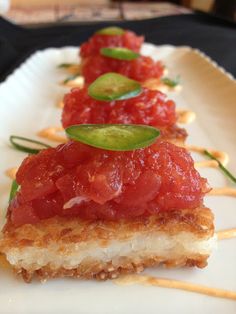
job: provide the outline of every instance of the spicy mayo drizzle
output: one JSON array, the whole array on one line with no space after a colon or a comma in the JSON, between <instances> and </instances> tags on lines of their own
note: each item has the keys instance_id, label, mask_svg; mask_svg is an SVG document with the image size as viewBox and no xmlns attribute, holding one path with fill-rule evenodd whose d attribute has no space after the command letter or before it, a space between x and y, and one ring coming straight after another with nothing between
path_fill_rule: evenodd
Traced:
<instances>
[{"instance_id":1,"label":"spicy mayo drizzle","mask_svg":"<svg viewBox=\"0 0 236 314\"><path fill-rule=\"evenodd\" d=\"M227 186L225 187L218 188L214 188L207 194L211 195L218 196L229 196L236 197L236 188L227 187Z\"/></svg>"},{"instance_id":2,"label":"spicy mayo drizzle","mask_svg":"<svg viewBox=\"0 0 236 314\"><path fill-rule=\"evenodd\" d=\"M17 170L18 172L18 167L14 167L7 169L5 172L6 176L12 179L15 179L16 175Z\"/></svg>"},{"instance_id":3,"label":"spicy mayo drizzle","mask_svg":"<svg viewBox=\"0 0 236 314\"><path fill-rule=\"evenodd\" d=\"M61 133L64 129L62 127L58 126L53 127L53 126L44 129L40 131L39 131L37 135L43 138L45 138L56 142L63 143L67 142L67 140L66 136L62 135L60 135L60 131Z\"/></svg>"},{"instance_id":4,"label":"spicy mayo drizzle","mask_svg":"<svg viewBox=\"0 0 236 314\"><path fill-rule=\"evenodd\" d=\"M218 240L221 240L228 239L236 237L236 228L232 228L232 229L221 230L216 233L217 235Z\"/></svg>"},{"instance_id":5,"label":"spicy mayo drizzle","mask_svg":"<svg viewBox=\"0 0 236 314\"><path fill-rule=\"evenodd\" d=\"M187 110L182 109L178 109L176 110L177 114L177 122L181 124L189 124L193 122L195 120L196 116L195 112Z\"/></svg>"},{"instance_id":6,"label":"spicy mayo drizzle","mask_svg":"<svg viewBox=\"0 0 236 314\"><path fill-rule=\"evenodd\" d=\"M221 162L224 166L227 165L227 164L229 160L228 154L222 151L217 150L207 149L210 153ZM190 151L202 154L204 154L204 152L206 149L207 148L199 146L191 145L184 145L185 148Z\"/></svg>"},{"instance_id":7,"label":"spicy mayo drizzle","mask_svg":"<svg viewBox=\"0 0 236 314\"><path fill-rule=\"evenodd\" d=\"M213 160L202 160L204 161L195 162L194 164L196 168L204 168L208 167L213 168L217 168L218 166L218 165L217 161Z\"/></svg>"},{"instance_id":8,"label":"spicy mayo drizzle","mask_svg":"<svg viewBox=\"0 0 236 314\"><path fill-rule=\"evenodd\" d=\"M80 74L81 72L81 64L71 64L71 65L65 68L66 72L70 74Z\"/></svg>"},{"instance_id":9,"label":"spicy mayo drizzle","mask_svg":"<svg viewBox=\"0 0 236 314\"><path fill-rule=\"evenodd\" d=\"M0 253L0 268L6 268L4 269L9 268L11 268L11 266L7 260L5 256L6 255L4 255Z\"/></svg>"},{"instance_id":10,"label":"spicy mayo drizzle","mask_svg":"<svg viewBox=\"0 0 236 314\"><path fill-rule=\"evenodd\" d=\"M208 295L209 296L229 299L236 300L236 292L221 289L213 288L201 285L194 284L182 281L175 280L155 277L143 275L126 275L122 277L114 280L115 283L121 285L126 285L141 284L147 286L156 286L160 287L169 288L179 289L191 292L196 292L202 294Z\"/></svg>"},{"instance_id":11,"label":"spicy mayo drizzle","mask_svg":"<svg viewBox=\"0 0 236 314\"><path fill-rule=\"evenodd\" d=\"M79 75L74 78L67 81L63 81L61 84L64 86L72 88L77 87L83 87L84 85L84 78L81 76Z\"/></svg>"},{"instance_id":12,"label":"spicy mayo drizzle","mask_svg":"<svg viewBox=\"0 0 236 314\"><path fill-rule=\"evenodd\" d=\"M64 105L64 104L63 100L61 100L56 104L56 108L57 107L61 109L63 109Z\"/></svg>"}]
</instances>

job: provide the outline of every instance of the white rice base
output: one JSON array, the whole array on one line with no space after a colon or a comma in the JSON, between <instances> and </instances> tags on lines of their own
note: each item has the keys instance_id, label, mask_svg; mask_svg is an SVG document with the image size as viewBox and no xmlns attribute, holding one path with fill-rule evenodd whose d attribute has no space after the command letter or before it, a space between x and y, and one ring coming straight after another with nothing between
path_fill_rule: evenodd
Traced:
<instances>
[{"instance_id":1,"label":"white rice base","mask_svg":"<svg viewBox=\"0 0 236 314\"><path fill-rule=\"evenodd\" d=\"M174 236L169 236L162 232L154 234L136 234L130 239L121 241L111 240L107 246L99 245L99 241L94 241L87 243L79 243L61 244L57 243L41 248L31 246L23 248L11 248L5 253L8 261L17 268L23 268L27 270L37 270L44 266L49 265L54 269L58 269L62 267L66 269L70 269L75 268L84 261L89 261L112 262L112 265L119 264L120 259L127 258L137 261L142 261L142 259L150 257L161 257L165 260L191 256L195 254L209 255L216 246L216 235L206 240L202 240L198 238L191 233L187 232L182 232Z\"/></svg>"}]
</instances>

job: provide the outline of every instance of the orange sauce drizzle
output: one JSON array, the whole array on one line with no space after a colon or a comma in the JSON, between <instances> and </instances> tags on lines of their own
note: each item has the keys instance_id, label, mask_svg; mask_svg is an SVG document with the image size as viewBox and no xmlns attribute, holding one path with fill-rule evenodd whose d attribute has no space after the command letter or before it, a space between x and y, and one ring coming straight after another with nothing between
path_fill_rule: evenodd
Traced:
<instances>
[{"instance_id":1,"label":"orange sauce drizzle","mask_svg":"<svg viewBox=\"0 0 236 314\"><path fill-rule=\"evenodd\" d=\"M197 162L194 163L195 167L200 168L210 167L211 168L217 168L218 166L218 165L217 161L213 160L205 160Z\"/></svg>"},{"instance_id":2,"label":"orange sauce drizzle","mask_svg":"<svg viewBox=\"0 0 236 314\"><path fill-rule=\"evenodd\" d=\"M163 73L164 78L165 77L168 76L169 71L167 67L165 67Z\"/></svg>"},{"instance_id":3,"label":"orange sauce drizzle","mask_svg":"<svg viewBox=\"0 0 236 314\"><path fill-rule=\"evenodd\" d=\"M179 109L176 110L177 114L177 122L181 124L188 124L192 123L195 120L196 116L195 112L187 110Z\"/></svg>"},{"instance_id":4,"label":"orange sauce drizzle","mask_svg":"<svg viewBox=\"0 0 236 314\"><path fill-rule=\"evenodd\" d=\"M58 134L64 130L63 127L59 127L55 126L57 127L49 127L44 129L40 131L39 131L37 135L43 138L45 138L56 142L63 143L67 142L67 139L65 135Z\"/></svg>"},{"instance_id":5,"label":"orange sauce drizzle","mask_svg":"<svg viewBox=\"0 0 236 314\"><path fill-rule=\"evenodd\" d=\"M56 108L57 107L61 109L64 107L64 103L63 100L61 100L56 104Z\"/></svg>"},{"instance_id":6,"label":"orange sauce drizzle","mask_svg":"<svg viewBox=\"0 0 236 314\"><path fill-rule=\"evenodd\" d=\"M126 275L122 277L114 280L115 283L121 285L127 285L140 284L148 286L155 286L167 288L171 288L183 290L191 292L196 292L202 294L208 295L209 296L229 299L236 300L236 292L232 291L214 288L209 287L201 285L189 283L187 282L169 279L153 277L152 276L140 275Z\"/></svg>"},{"instance_id":7,"label":"orange sauce drizzle","mask_svg":"<svg viewBox=\"0 0 236 314\"><path fill-rule=\"evenodd\" d=\"M207 149L211 154L216 158L225 166L226 166L229 160L228 154L222 151L217 150ZM190 151L202 154L204 154L204 152L206 149L207 148L199 146L191 145L184 145L185 148ZM213 160L208 160L211 161L215 161ZM211 164L214 165L214 163Z\"/></svg>"},{"instance_id":8,"label":"orange sauce drizzle","mask_svg":"<svg viewBox=\"0 0 236 314\"><path fill-rule=\"evenodd\" d=\"M225 187L217 188L213 188L208 194L208 195L217 196L229 196L236 197L236 188L227 187L227 186Z\"/></svg>"},{"instance_id":9,"label":"orange sauce drizzle","mask_svg":"<svg viewBox=\"0 0 236 314\"><path fill-rule=\"evenodd\" d=\"M9 262L7 260L5 256L5 255L0 253L0 268L6 268L4 269L9 268L11 268L11 266Z\"/></svg>"},{"instance_id":10,"label":"orange sauce drizzle","mask_svg":"<svg viewBox=\"0 0 236 314\"><path fill-rule=\"evenodd\" d=\"M61 84L64 86L72 88L77 87L83 87L84 83L84 78L82 76L78 76L74 79L70 80L66 82L63 81Z\"/></svg>"},{"instance_id":11,"label":"orange sauce drizzle","mask_svg":"<svg viewBox=\"0 0 236 314\"><path fill-rule=\"evenodd\" d=\"M67 73L72 74L77 74L81 73L81 64L73 64L70 66L63 69L65 69Z\"/></svg>"},{"instance_id":12,"label":"orange sauce drizzle","mask_svg":"<svg viewBox=\"0 0 236 314\"><path fill-rule=\"evenodd\" d=\"M232 229L221 230L216 233L217 235L218 240L221 240L228 239L236 237L236 228L232 228Z\"/></svg>"},{"instance_id":13,"label":"orange sauce drizzle","mask_svg":"<svg viewBox=\"0 0 236 314\"><path fill-rule=\"evenodd\" d=\"M17 167L13 167L8 169L5 171L6 176L7 176L11 179L15 179L16 175L16 173L18 169Z\"/></svg>"},{"instance_id":14,"label":"orange sauce drizzle","mask_svg":"<svg viewBox=\"0 0 236 314\"><path fill-rule=\"evenodd\" d=\"M209 149L207 150L215 157L225 166L226 166L229 160L228 154L222 151L221 151ZM198 161L194 163L195 167L200 168L208 167L213 168L218 168L219 166L216 160L203 160L202 161ZM200 146L188 145L184 145L183 147L190 151L198 153L203 154L206 149L206 148Z\"/></svg>"}]
</instances>

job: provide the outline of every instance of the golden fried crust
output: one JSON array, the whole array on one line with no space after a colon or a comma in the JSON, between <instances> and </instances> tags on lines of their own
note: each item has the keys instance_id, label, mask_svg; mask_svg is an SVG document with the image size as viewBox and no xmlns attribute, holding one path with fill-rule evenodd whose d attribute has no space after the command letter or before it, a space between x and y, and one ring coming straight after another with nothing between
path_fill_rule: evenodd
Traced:
<instances>
[{"instance_id":1,"label":"golden fried crust","mask_svg":"<svg viewBox=\"0 0 236 314\"><path fill-rule=\"evenodd\" d=\"M44 220L34 225L26 225L16 228L8 221L7 226L0 241L0 252L7 254L10 250L15 248L20 249L31 247L37 249L49 247L56 244L60 249L60 254L66 254L66 246L72 244L88 244L95 241L99 247L106 247L110 244L112 240L121 241L129 241L136 234L155 234L163 233L168 236L175 236L182 232L187 232L192 234L196 238L200 240L207 240L214 235L213 215L209 209L204 207L200 207L196 209L187 209L162 212L155 216L138 218L129 221L123 220L118 222L106 221L84 221L77 218L68 218L56 217ZM36 268L33 264L25 269L19 265L15 264L15 271L23 277L27 283L35 276L42 280L58 277L69 277L89 279L98 279L102 280L115 278L122 274L141 272L145 267L163 265L170 267L190 266L205 267L207 263L208 254L192 253L190 252L186 255L182 254L173 257L153 255L153 253L146 256L139 257L130 255L126 256L119 256L119 262L99 260L94 257L84 259L73 268L55 267L50 264Z\"/></svg>"},{"instance_id":2,"label":"golden fried crust","mask_svg":"<svg viewBox=\"0 0 236 314\"><path fill-rule=\"evenodd\" d=\"M180 232L189 232L200 239L207 239L213 236L214 232L213 215L211 211L205 207L200 207L195 209L187 209L161 212L155 216L138 218L131 220L122 220L118 222L114 221L85 221L78 218L71 218L55 217L45 220L33 225L29 224L16 228L8 222L4 232L3 237L0 241L0 252L4 252L12 247L21 248L31 246L40 248L53 244L87 243L94 240L98 241L99 245L106 246L109 241L114 240L128 240L133 237L134 233L147 233L163 232L170 236L178 234Z\"/></svg>"},{"instance_id":3,"label":"golden fried crust","mask_svg":"<svg viewBox=\"0 0 236 314\"><path fill-rule=\"evenodd\" d=\"M62 267L58 269L51 269L50 267L46 266L39 269L30 271L22 268L20 269L15 269L15 272L23 278L25 282L30 282L35 277L39 278L42 282L51 278L58 278L67 277L85 279L92 279L101 280L114 279L122 275L132 273L139 273L143 271L146 267L150 267L157 266L161 264L168 268L187 266L191 267L196 266L202 268L207 265L207 261L208 255L195 255L197 254L187 257L182 257L178 259L165 259L162 257L150 257L142 260L142 262L136 263L136 261L131 259L126 258L117 268L111 262L107 263L103 263L100 261L91 261L87 264L83 262L77 268L71 269L66 269Z\"/></svg>"}]
</instances>

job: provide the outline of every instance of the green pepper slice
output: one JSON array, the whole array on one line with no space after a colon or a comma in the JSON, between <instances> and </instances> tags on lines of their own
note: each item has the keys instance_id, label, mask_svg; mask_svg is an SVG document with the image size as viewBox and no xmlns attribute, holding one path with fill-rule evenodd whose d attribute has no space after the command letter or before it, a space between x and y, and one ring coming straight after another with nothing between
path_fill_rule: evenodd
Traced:
<instances>
[{"instance_id":1,"label":"green pepper slice","mask_svg":"<svg viewBox=\"0 0 236 314\"><path fill-rule=\"evenodd\" d=\"M144 125L118 124L82 124L68 127L65 131L69 138L94 147L103 149L107 150L118 151L129 151L137 149L146 147L152 144L160 134L159 130L153 127Z\"/></svg>"},{"instance_id":2,"label":"green pepper slice","mask_svg":"<svg viewBox=\"0 0 236 314\"><path fill-rule=\"evenodd\" d=\"M101 48L100 51L101 55L111 58L117 59L120 60L133 60L138 58L139 56L139 54L129 49L125 48L119 48L121 47L115 48L107 47L105 48Z\"/></svg>"},{"instance_id":3,"label":"green pepper slice","mask_svg":"<svg viewBox=\"0 0 236 314\"><path fill-rule=\"evenodd\" d=\"M97 31L96 34L112 36L117 35L123 35L125 32L125 30L119 27L114 26L110 26L110 27L103 28Z\"/></svg>"},{"instance_id":4,"label":"green pepper slice","mask_svg":"<svg viewBox=\"0 0 236 314\"><path fill-rule=\"evenodd\" d=\"M89 86L88 90L88 94L93 98L97 100L106 101L121 100L131 98L136 96L141 93L142 89L141 84L136 81L119 74L111 72L104 74L99 77Z\"/></svg>"}]
</instances>

